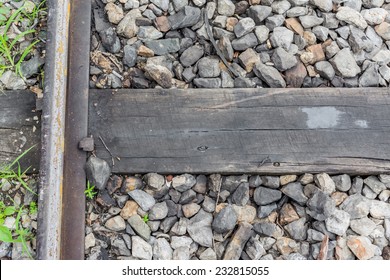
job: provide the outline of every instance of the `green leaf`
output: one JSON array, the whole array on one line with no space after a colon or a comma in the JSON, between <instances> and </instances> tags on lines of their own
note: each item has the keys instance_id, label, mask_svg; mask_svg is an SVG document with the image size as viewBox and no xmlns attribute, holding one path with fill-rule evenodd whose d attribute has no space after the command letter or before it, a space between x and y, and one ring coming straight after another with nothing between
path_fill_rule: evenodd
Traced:
<instances>
[{"instance_id":1,"label":"green leaf","mask_svg":"<svg viewBox=\"0 0 390 280\"><path fill-rule=\"evenodd\" d=\"M9 207L6 207L4 211L4 215L7 216L13 215L16 211L15 207L11 206L7 206Z\"/></svg>"},{"instance_id":2,"label":"green leaf","mask_svg":"<svg viewBox=\"0 0 390 280\"><path fill-rule=\"evenodd\" d=\"M2 225L0 225L0 241L7 242L13 242L14 240L12 238L12 234L10 230L6 227Z\"/></svg>"}]
</instances>

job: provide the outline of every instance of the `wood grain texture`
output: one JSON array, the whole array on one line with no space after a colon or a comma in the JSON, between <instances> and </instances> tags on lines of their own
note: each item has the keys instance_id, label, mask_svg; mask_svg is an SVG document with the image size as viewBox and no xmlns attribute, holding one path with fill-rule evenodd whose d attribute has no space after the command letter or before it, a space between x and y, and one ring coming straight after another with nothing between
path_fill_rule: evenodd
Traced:
<instances>
[{"instance_id":1,"label":"wood grain texture","mask_svg":"<svg viewBox=\"0 0 390 280\"><path fill-rule=\"evenodd\" d=\"M142 173L149 172L172 173L242 173L275 174L317 172L360 174L372 174L390 172L390 92L388 88L352 89L319 88L315 89L232 89L207 90L203 89L173 90L92 90L90 94L89 133L95 137L97 155L111 163L111 157L97 137L102 137L114 156L120 157L121 161L115 160L114 172L123 173Z\"/></svg>"},{"instance_id":2,"label":"wood grain texture","mask_svg":"<svg viewBox=\"0 0 390 280\"><path fill-rule=\"evenodd\" d=\"M24 91L6 91L0 92L0 166L13 161L16 157L29 148L36 145L20 162L23 169L31 166L31 171L37 171L39 166L40 134L40 121L39 113L35 111L36 104L35 99L35 94L26 90Z\"/></svg>"}]
</instances>

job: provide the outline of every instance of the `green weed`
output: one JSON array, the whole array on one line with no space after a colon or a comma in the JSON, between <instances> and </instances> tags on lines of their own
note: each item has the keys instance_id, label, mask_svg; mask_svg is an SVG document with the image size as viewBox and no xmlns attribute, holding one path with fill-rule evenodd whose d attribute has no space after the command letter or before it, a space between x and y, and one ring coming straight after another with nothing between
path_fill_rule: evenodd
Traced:
<instances>
[{"instance_id":1,"label":"green weed","mask_svg":"<svg viewBox=\"0 0 390 280\"><path fill-rule=\"evenodd\" d=\"M29 207L29 211L31 215L32 213L32 215L37 213L38 209L37 203L35 201L31 201L33 202L30 202Z\"/></svg>"},{"instance_id":2,"label":"green weed","mask_svg":"<svg viewBox=\"0 0 390 280\"><path fill-rule=\"evenodd\" d=\"M36 195L37 195L28 185L25 181L26 177L27 178L26 174L29 169L28 167L26 170L22 171L19 160L24 157L29 151L35 147L35 145L25 151L19 156L11 163L3 167L0 167L0 179L4 179L9 182L10 181L16 181L20 183L23 187L32 193ZM4 182L0 184L0 188L3 186Z\"/></svg>"},{"instance_id":3,"label":"green weed","mask_svg":"<svg viewBox=\"0 0 390 280\"><path fill-rule=\"evenodd\" d=\"M95 186L93 185L88 181L87 182L87 187L85 191L84 192L87 198L89 199L93 199L94 197L97 193L96 191L95 193Z\"/></svg>"},{"instance_id":4,"label":"green weed","mask_svg":"<svg viewBox=\"0 0 390 280\"><path fill-rule=\"evenodd\" d=\"M142 219L143 219L143 220L146 224L149 220L148 214L145 214Z\"/></svg>"}]
</instances>

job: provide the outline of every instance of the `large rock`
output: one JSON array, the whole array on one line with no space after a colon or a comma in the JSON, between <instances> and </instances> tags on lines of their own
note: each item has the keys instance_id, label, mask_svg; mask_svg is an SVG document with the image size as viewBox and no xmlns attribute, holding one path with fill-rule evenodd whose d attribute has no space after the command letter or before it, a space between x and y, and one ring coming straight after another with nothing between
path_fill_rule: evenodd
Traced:
<instances>
[{"instance_id":1,"label":"large rock","mask_svg":"<svg viewBox=\"0 0 390 280\"><path fill-rule=\"evenodd\" d=\"M301 205L305 205L308 199L305 195L303 191L303 186L298 182L294 182L288 184L280 190L284 193L284 194L293 199L293 200L297 202Z\"/></svg>"},{"instance_id":2,"label":"large rock","mask_svg":"<svg viewBox=\"0 0 390 280\"><path fill-rule=\"evenodd\" d=\"M203 56L204 52L204 48L200 45L194 45L185 50L182 54L180 58L180 60L181 64L185 67L188 67L194 64Z\"/></svg>"},{"instance_id":3,"label":"large rock","mask_svg":"<svg viewBox=\"0 0 390 280\"><path fill-rule=\"evenodd\" d=\"M128 194L133 200L137 202L137 203L144 211L148 211L154 206L156 202L154 198L152 196L145 192L141 190L137 190L138 189L128 192Z\"/></svg>"},{"instance_id":4,"label":"large rock","mask_svg":"<svg viewBox=\"0 0 390 280\"><path fill-rule=\"evenodd\" d=\"M276 68L280 71L285 71L292 68L297 65L298 62L295 56L288 52L286 50L281 47L278 47L274 52L272 56L272 60Z\"/></svg>"},{"instance_id":5,"label":"large rock","mask_svg":"<svg viewBox=\"0 0 390 280\"><path fill-rule=\"evenodd\" d=\"M220 233L226 233L231 230L235 227L237 220L237 216L232 206L228 205L230 206L227 206L217 213L214 219L212 224L212 228L215 232Z\"/></svg>"},{"instance_id":6,"label":"large rock","mask_svg":"<svg viewBox=\"0 0 390 280\"><path fill-rule=\"evenodd\" d=\"M125 230L126 226L124 219L120 216L116 216L107 220L105 224L105 227L113 231L120 231Z\"/></svg>"},{"instance_id":7,"label":"large rock","mask_svg":"<svg viewBox=\"0 0 390 280\"><path fill-rule=\"evenodd\" d=\"M293 222L292 222L284 227L285 229L293 239L299 241L303 241L307 239L308 224L307 223L306 218L303 217Z\"/></svg>"},{"instance_id":8,"label":"large rock","mask_svg":"<svg viewBox=\"0 0 390 280\"><path fill-rule=\"evenodd\" d=\"M384 10L386 9L378 8L373 8L371 9L363 10L361 13L364 18L368 24L373 25L377 25L381 24L385 20L388 15L388 11Z\"/></svg>"},{"instance_id":9,"label":"large rock","mask_svg":"<svg viewBox=\"0 0 390 280\"><path fill-rule=\"evenodd\" d=\"M248 10L248 15L255 21L256 25L260 25L272 12L272 8L268 6L256 5L252 5Z\"/></svg>"},{"instance_id":10,"label":"large rock","mask_svg":"<svg viewBox=\"0 0 390 280\"><path fill-rule=\"evenodd\" d=\"M139 9L131 9L120 22L117 27L117 34L127 38L132 38L137 35L139 28L136 24L136 19L142 17L141 13Z\"/></svg>"},{"instance_id":11,"label":"large rock","mask_svg":"<svg viewBox=\"0 0 390 280\"><path fill-rule=\"evenodd\" d=\"M198 73L201 78L214 78L219 76L221 71L219 67L219 59L211 57L204 57L199 60L198 65Z\"/></svg>"},{"instance_id":12,"label":"large rock","mask_svg":"<svg viewBox=\"0 0 390 280\"><path fill-rule=\"evenodd\" d=\"M170 53L174 53L179 51L180 49L180 40L177 38L167 38L169 39L150 40L146 40L145 43L146 47L147 47L153 51L156 55L158 55L162 56Z\"/></svg>"},{"instance_id":13,"label":"large rock","mask_svg":"<svg viewBox=\"0 0 390 280\"><path fill-rule=\"evenodd\" d=\"M193 175L189 174L182 174L184 175L175 176L172 180L172 187L176 190L180 192L184 192L192 188L196 183L196 179Z\"/></svg>"},{"instance_id":14,"label":"large rock","mask_svg":"<svg viewBox=\"0 0 390 280\"><path fill-rule=\"evenodd\" d=\"M141 237L145 240L147 241L150 239L151 231L150 227L146 224L140 216L136 214L136 215L131 216L127 221L130 225L133 230Z\"/></svg>"},{"instance_id":15,"label":"large rock","mask_svg":"<svg viewBox=\"0 0 390 280\"><path fill-rule=\"evenodd\" d=\"M187 231L191 238L200 245L206 247L212 247L213 243L213 235L211 227L212 221L213 219L212 214L205 212L202 208L192 219L191 217L190 223L187 228Z\"/></svg>"},{"instance_id":16,"label":"large rock","mask_svg":"<svg viewBox=\"0 0 390 280\"><path fill-rule=\"evenodd\" d=\"M234 32L237 37L238 38L239 38L249 33L254 29L256 25L252 18L242 18L234 27Z\"/></svg>"},{"instance_id":17,"label":"large rock","mask_svg":"<svg viewBox=\"0 0 390 280\"><path fill-rule=\"evenodd\" d=\"M218 14L226 16L231 16L234 14L235 10L235 6L233 2L229 0L218 0L217 4L217 8Z\"/></svg>"},{"instance_id":18,"label":"large rock","mask_svg":"<svg viewBox=\"0 0 390 280\"><path fill-rule=\"evenodd\" d=\"M173 251L168 242L165 238L158 238L153 245L153 260L170 260L172 259Z\"/></svg>"},{"instance_id":19,"label":"large rock","mask_svg":"<svg viewBox=\"0 0 390 280\"><path fill-rule=\"evenodd\" d=\"M372 258L375 254L376 248L367 237L359 236L349 236L347 239L347 244L349 248L353 253L359 260L367 260Z\"/></svg>"},{"instance_id":20,"label":"large rock","mask_svg":"<svg viewBox=\"0 0 390 280\"><path fill-rule=\"evenodd\" d=\"M332 0L310 0L310 3L316 7L318 7L321 11L326 12L328 12L332 11L333 7L333 3Z\"/></svg>"},{"instance_id":21,"label":"large rock","mask_svg":"<svg viewBox=\"0 0 390 280\"><path fill-rule=\"evenodd\" d=\"M352 53L349 48L345 48L341 50L329 61L333 64L333 65L338 73L343 77L348 78L352 78L357 76L361 71L359 66L358 66Z\"/></svg>"},{"instance_id":22,"label":"large rock","mask_svg":"<svg viewBox=\"0 0 390 280\"><path fill-rule=\"evenodd\" d=\"M376 227L376 226L375 222L370 219L366 217L364 217L364 218L352 220L350 223L350 226L353 231L360 235L365 236L369 236L373 231Z\"/></svg>"},{"instance_id":23,"label":"large rock","mask_svg":"<svg viewBox=\"0 0 390 280\"><path fill-rule=\"evenodd\" d=\"M190 27L198 23L201 18L201 10L198 8L189 6L185 6L185 7L175 14L168 17L168 20L172 30L181 29L181 28Z\"/></svg>"},{"instance_id":24,"label":"large rock","mask_svg":"<svg viewBox=\"0 0 390 280\"><path fill-rule=\"evenodd\" d=\"M384 22L374 28L376 29L375 30L379 36L383 38L385 40L390 40L390 24L386 22Z\"/></svg>"},{"instance_id":25,"label":"large rock","mask_svg":"<svg viewBox=\"0 0 390 280\"><path fill-rule=\"evenodd\" d=\"M108 164L105 160L92 156L88 159L88 160L86 164L86 173L87 179L90 183L92 185L96 187L97 189L102 190L104 189L111 173L111 170Z\"/></svg>"},{"instance_id":26,"label":"large rock","mask_svg":"<svg viewBox=\"0 0 390 280\"><path fill-rule=\"evenodd\" d=\"M357 11L349 7L340 7L336 15L337 19L338 19L347 23L356 25L357 27L361 29L365 29L368 25L363 16Z\"/></svg>"},{"instance_id":27,"label":"large rock","mask_svg":"<svg viewBox=\"0 0 390 280\"><path fill-rule=\"evenodd\" d=\"M240 38L236 39L232 41L232 46L234 50L239 51L243 51L249 48L255 47L258 43L256 35L252 32Z\"/></svg>"},{"instance_id":28,"label":"large rock","mask_svg":"<svg viewBox=\"0 0 390 280\"><path fill-rule=\"evenodd\" d=\"M285 49L285 50L289 50L294 38L294 33L290 30L285 27L275 27L272 34L270 37L270 40L273 47L281 47Z\"/></svg>"},{"instance_id":29,"label":"large rock","mask_svg":"<svg viewBox=\"0 0 390 280\"><path fill-rule=\"evenodd\" d=\"M332 215L325 220L325 222L327 230L337 235L342 236L345 234L349 226L350 222L350 215L346 212L345 211L336 209Z\"/></svg>"},{"instance_id":30,"label":"large rock","mask_svg":"<svg viewBox=\"0 0 390 280\"><path fill-rule=\"evenodd\" d=\"M260 206L270 204L279 200L282 196L282 192L278 190L271 189L262 187L259 187L255 189L253 197L256 204Z\"/></svg>"},{"instance_id":31,"label":"large rock","mask_svg":"<svg viewBox=\"0 0 390 280\"><path fill-rule=\"evenodd\" d=\"M153 221L154 220L160 220L164 219L167 215L168 213L168 209L167 204L164 200L163 202L157 203L152 207L149 213L149 220Z\"/></svg>"},{"instance_id":32,"label":"large rock","mask_svg":"<svg viewBox=\"0 0 390 280\"><path fill-rule=\"evenodd\" d=\"M321 191L318 191L313 194L313 196L308 200L307 205L307 212L310 216L319 221L324 221L334 213L336 209L336 206L334 200L330 198L327 194Z\"/></svg>"},{"instance_id":33,"label":"large rock","mask_svg":"<svg viewBox=\"0 0 390 280\"><path fill-rule=\"evenodd\" d=\"M371 204L370 200L366 198L360 194L355 194L350 196L341 204L340 208L345 211L349 213L351 219L357 219L367 217L368 213L370 212L370 208Z\"/></svg>"},{"instance_id":34,"label":"large rock","mask_svg":"<svg viewBox=\"0 0 390 280\"><path fill-rule=\"evenodd\" d=\"M325 173L321 173L314 176L314 180L317 186L325 193L330 195L331 194L336 190L335 184L331 177L327 174Z\"/></svg>"},{"instance_id":35,"label":"large rock","mask_svg":"<svg viewBox=\"0 0 390 280\"><path fill-rule=\"evenodd\" d=\"M234 192L231 197L232 201L232 203L237 205L242 206L246 205L249 200L249 183L241 183Z\"/></svg>"},{"instance_id":36,"label":"large rock","mask_svg":"<svg viewBox=\"0 0 390 280\"><path fill-rule=\"evenodd\" d=\"M370 211L369 209L370 214L373 218L380 219L389 219L390 217L390 203L385 202L381 201L374 200L371 202Z\"/></svg>"},{"instance_id":37,"label":"large rock","mask_svg":"<svg viewBox=\"0 0 390 280\"><path fill-rule=\"evenodd\" d=\"M152 246L142 239L141 237L137 236L132 236L132 256L139 259L144 260L151 260L153 256L153 251Z\"/></svg>"},{"instance_id":38,"label":"large rock","mask_svg":"<svg viewBox=\"0 0 390 280\"><path fill-rule=\"evenodd\" d=\"M259 64L256 64L253 70L256 75L257 76L265 82L272 88L284 88L286 87L286 83L281 75L278 70L271 66L266 65L262 63L257 63Z\"/></svg>"},{"instance_id":39,"label":"large rock","mask_svg":"<svg viewBox=\"0 0 390 280\"><path fill-rule=\"evenodd\" d=\"M172 85L172 81L173 75L171 71L167 68L165 66L157 65L150 65L150 64L145 66L145 72L158 84L162 87L165 88L170 88Z\"/></svg>"},{"instance_id":40,"label":"large rock","mask_svg":"<svg viewBox=\"0 0 390 280\"><path fill-rule=\"evenodd\" d=\"M111 27L99 33L101 39L102 45L107 51L113 53L117 53L120 51L121 47L120 41L114 28Z\"/></svg>"}]
</instances>

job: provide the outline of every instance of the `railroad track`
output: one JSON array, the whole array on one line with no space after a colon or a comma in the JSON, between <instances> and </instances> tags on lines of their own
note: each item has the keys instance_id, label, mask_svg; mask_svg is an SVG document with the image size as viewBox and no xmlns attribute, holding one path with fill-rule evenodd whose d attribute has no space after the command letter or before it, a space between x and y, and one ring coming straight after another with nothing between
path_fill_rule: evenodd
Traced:
<instances>
[{"instance_id":1,"label":"railroad track","mask_svg":"<svg viewBox=\"0 0 390 280\"><path fill-rule=\"evenodd\" d=\"M95 154L111 163L113 156L119 158L112 167L115 173L145 173L149 172L170 173L247 173L270 174L316 172L362 174L376 174L390 172L390 154L389 145L390 97L388 88L354 89L297 89L167 90L89 90L89 54L91 23L91 2L82 0L63 0L59 1L48 1L49 12L45 91L41 126L31 134L31 124L24 121L34 116L30 109L35 106L30 94L21 91L0 96L2 104L8 104L12 94L18 98L16 105L11 105L0 113L0 143L5 143L0 151L0 160L11 153L7 143L11 143L16 136L9 133L10 129L24 131L28 145L36 144L41 136L41 149L31 153L24 164L40 170L39 217L37 248L39 259L84 259L85 186L86 180L84 167L88 154L78 148L79 141L88 136L93 136L95 140Z\"/></svg>"}]
</instances>

